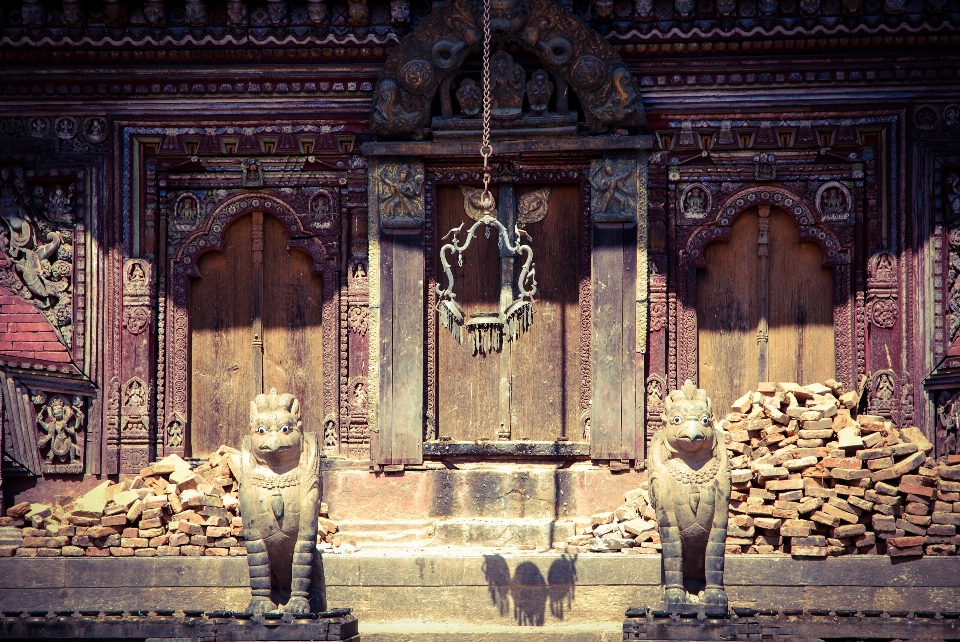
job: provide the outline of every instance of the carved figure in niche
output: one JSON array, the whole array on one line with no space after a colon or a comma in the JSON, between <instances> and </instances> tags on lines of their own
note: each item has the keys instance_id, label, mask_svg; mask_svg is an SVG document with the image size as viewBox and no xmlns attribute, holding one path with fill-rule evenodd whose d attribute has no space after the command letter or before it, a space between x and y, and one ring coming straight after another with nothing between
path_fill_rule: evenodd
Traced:
<instances>
[{"instance_id":1,"label":"carved figure in niche","mask_svg":"<svg viewBox=\"0 0 960 642\"><path fill-rule=\"evenodd\" d=\"M662 417L664 428L653 437L647 464L651 477L651 500L656 512L661 535L665 588L663 608L671 609L693 601L725 609L728 602L723 586L724 554L731 487L729 466L723 439L714 429L711 399L688 379L680 390L673 391L665 397Z\"/></svg>"},{"instance_id":2,"label":"carved figure in niche","mask_svg":"<svg viewBox=\"0 0 960 642\"><path fill-rule=\"evenodd\" d=\"M592 211L595 218L599 214L610 216L623 216L632 217L636 216L635 208L636 188L633 178L633 163L624 162L618 163L611 159L605 159L595 164L591 171L590 177L591 187L593 191L592 204Z\"/></svg>"},{"instance_id":3,"label":"carved figure in niche","mask_svg":"<svg viewBox=\"0 0 960 642\"><path fill-rule=\"evenodd\" d=\"M106 126L106 121L100 117L88 118L84 123L82 132L84 137L88 142L96 144L104 141L107 135Z\"/></svg>"},{"instance_id":4,"label":"carved figure in niche","mask_svg":"<svg viewBox=\"0 0 960 642\"><path fill-rule=\"evenodd\" d=\"M960 106L953 104L944 108L943 113L944 121L947 126L953 126L960 122Z\"/></svg>"},{"instance_id":5,"label":"carved figure in niche","mask_svg":"<svg viewBox=\"0 0 960 642\"><path fill-rule=\"evenodd\" d=\"M364 382L357 382L354 387L354 396L352 402L354 408L354 412L361 413L366 410L367 396Z\"/></svg>"},{"instance_id":6,"label":"carved figure in niche","mask_svg":"<svg viewBox=\"0 0 960 642\"><path fill-rule=\"evenodd\" d=\"M429 113L425 111L419 106L410 101L411 104L406 104L396 83L391 80L384 80L378 84L373 103L372 121L377 128L385 133L396 135L414 132L422 122L429 118Z\"/></svg>"},{"instance_id":7,"label":"carved figure in niche","mask_svg":"<svg viewBox=\"0 0 960 642\"><path fill-rule=\"evenodd\" d=\"M542 115L546 113L549 101L552 95L554 89L554 85L549 79L548 73L542 69L538 69L532 73L531 80L526 83L527 96L531 112L535 115Z\"/></svg>"},{"instance_id":8,"label":"carved figure in niche","mask_svg":"<svg viewBox=\"0 0 960 642\"><path fill-rule=\"evenodd\" d=\"M389 218L404 217L416 219L422 216L422 207L419 203L423 181L423 176L421 172L415 172L409 164L403 163L398 166L385 166L381 174L382 188L381 215Z\"/></svg>"},{"instance_id":9,"label":"carved figure in niche","mask_svg":"<svg viewBox=\"0 0 960 642\"><path fill-rule=\"evenodd\" d=\"M477 116L480 112L482 104L482 92L476 81L470 78L464 78L456 92L456 96L462 112L464 116L473 117Z\"/></svg>"},{"instance_id":10,"label":"carved figure in niche","mask_svg":"<svg viewBox=\"0 0 960 642\"><path fill-rule=\"evenodd\" d=\"M682 206L684 215L690 218L702 218L706 215L707 205L707 195L701 187L693 187L685 194Z\"/></svg>"},{"instance_id":11,"label":"carved figure in niche","mask_svg":"<svg viewBox=\"0 0 960 642\"><path fill-rule=\"evenodd\" d=\"M937 416L940 426L940 430L944 436L943 442L938 444L938 456L943 457L960 452L960 413L960 392L955 392L951 395L950 391L941 391L937 399Z\"/></svg>"},{"instance_id":12,"label":"carved figure in niche","mask_svg":"<svg viewBox=\"0 0 960 642\"><path fill-rule=\"evenodd\" d=\"M391 21L394 26L407 26L410 22L410 4L409 0L391 0Z\"/></svg>"},{"instance_id":13,"label":"carved figure in niche","mask_svg":"<svg viewBox=\"0 0 960 642\"><path fill-rule=\"evenodd\" d=\"M329 448L336 448L337 444L337 426L336 417L332 414L330 414L325 417L323 427L324 425L324 447Z\"/></svg>"},{"instance_id":14,"label":"carved figure in niche","mask_svg":"<svg viewBox=\"0 0 960 642\"><path fill-rule=\"evenodd\" d=\"M169 422L167 429L167 446L171 448L179 448L183 442L183 422L178 419L174 419Z\"/></svg>"},{"instance_id":15,"label":"carved figure in niche","mask_svg":"<svg viewBox=\"0 0 960 642\"><path fill-rule=\"evenodd\" d=\"M652 0L636 0L634 9L637 16L641 18L649 18L653 10L653 4Z\"/></svg>"},{"instance_id":16,"label":"carved figure in niche","mask_svg":"<svg viewBox=\"0 0 960 642\"><path fill-rule=\"evenodd\" d=\"M894 398L895 386L892 376L888 373L879 373L875 391L875 398L882 402L886 402Z\"/></svg>"},{"instance_id":17,"label":"carved figure in niche","mask_svg":"<svg viewBox=\"0 0 960 642\"><path fill-rule=\"evenodd\" d=\"M143 12L145 20L152 26L162 26L165 21L165 6L163 1L157 1L145 0Z\"/></svg>"},{"instance_id":18,"label":"carved figure in niche","mask_svg":"<svg viewBox=\"0 0 960 642\"><path fill-rule=\"evenodd\" d=\"M45 207L45 213L48 219L53 222L63 224L71 224L73 216L71 202L74 192L74 186L71 184L65 192L63 185L56 185L54 189L51 193Z\"/></svg>"},{"instance_id":19,"label":"carved figure in niche","mask_svg":"<svg viewBox=\"0 0 960 642\"><path fill-rule=\"evenodd\" d=\"M491 114L503 115L519 114L522 108L523 94L525 86L525 72L519 64L515 64L511 55L504 51L498 51L491 56Z\"/></svg>"},{"instance_id":20,"label":"carved figure in niche","mask_svg":"<svg viewBox=\"0 0 960 642\"><path fill-rule=\"evenodd\" d=\"M75 397L72 406L67 404L66 399L60 395L56 395L39 411L37 418L37 425L46 434L38 440L38 446L42 448L51 447L46 456L46 461L51 463L66 459L69 464L76 464L80 457L80 448L77 442L77 432L82 430L84 415L80 409L83 402L81 397ZM41 393L33 397L34 404L42 404L46 402L45 396Z\"/></svg>"},{"instance_id":21,"label":"carved figure in niche","mask_svg":"<svg viewBox=\"0 0 960 642\"><path fill-rule=\"evenodd\" d=\"M947 178L947 182L950 188L952 193L948 195L949 210L952 216L951 218L956 218L960 217L960 177L955 173L950 173Z\"/></svg>"},{"instance_id":22,"label":"carved figure in niche","mask_svg":"<svg viewBox=\"0 0 960 642\"><path fill-rule=\"evenodd\" d=\"M71 117L60 117L55 122L54 129L56 134L59 138L67 140L75 137L77 130L77 123L75 119Z\"/></svg>"},{"instance_id":23,"label":"carved figure in niche","mask_svg":"<svg viewBox=\"0 0 960 642\"><path fill-rule=\"evenodd\" d=\"M260 165L256 159L250 158L245 161L241 167L242 173L242 186L253 186L258 187L263 185L263 177Z\"/></svg>"},{"instance_id":24,"label":"carved figure in niche","mask_svg":"<svg viewBox=\"0 0 960 642\"><path fill-rule=\"evenodd\" d=\"M144 385L139 379L133 379L128 385L124 405L134 407L146 405Z\"/></svg>"},{"instance_id":25,"label":"carved figure in niche","mask_svg":"<svg viewBox=\"0 0 960 642\"><path fill-rule=\"evenodd\" d=\"M647 402L648 406L659 406L663 401L663 390L662 383L655 379L648 382L647 389Z\"/></svg>"},{"instance_id":26,"label":"carved figure in niche","mask_svg":"<svg viewBox=\"0 0 960 642\"><path fill-rule=\"evenodd\" d=\"M182 197L177 205L176 212L176 216L177 222L181 225L188 225L196 222L199 217L199 206L196 198L190 195Z\"/></svg>"},{"instance_id":27,"label":"carved figure in niche","mask_svg":"<svg viewBox=\"0 0 960 642\"><path fill-rule=\"evenodd\" d=\"M303 433L299 402L290 394L279 394L272 388L268 394L257 395L250 405L251 434L244 438L241 449L240 501L252 594L247 610L256 614L272 611L286 599L283 612L295 614L324 611L326 602L320 554L316 548L317 520L320 492L320 454L315 433Z\"/></svg>"}]
</instances>

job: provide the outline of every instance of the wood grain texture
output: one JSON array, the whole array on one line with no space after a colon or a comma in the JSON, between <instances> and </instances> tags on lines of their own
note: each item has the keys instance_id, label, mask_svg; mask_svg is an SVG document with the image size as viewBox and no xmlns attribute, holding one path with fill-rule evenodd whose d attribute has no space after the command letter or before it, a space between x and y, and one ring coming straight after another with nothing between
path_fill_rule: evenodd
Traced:
<instances>
[{"instance_id":1,"label":"wood grain texture","mask_svg":"<svg viewBox=\"0 0 960 642\"><path fill-rule=\"evenodd\" d=\"M755 389L758 378L757 343L756 339L759 316L757 297L759 278L759 260L757 254L759 228L757 211L753 209L738 216L733 223L729 242L715 242L705 247L704 256L709 268L698 271L697 314L699 354L699 384L711 397L715 414L723 417L733 400L748 390Z\"/></svg>"},{"instance_id":2,"label":"wood grain texture","mask_svg":"<svg viewBox=\"0 0 960 642\"><path fill-rule=\"evenodd\" d=\"M534 305L534 325L512 345L513 437L550 441L565 435L579 441L579 395L580 373L579 332L578 251L580 195L577 185L556 185L552 188L547 216L539 222L525 226L533 240L529 244L533 251L538 289ZM530 188L519 188L518 197L527 192Z\"/></svg>"},{"instance_id":3,"label":"wood grain texture","mask_svg":"<svg viewBox=\"0 0 960 642\"><path fill-rule=\"evenodd\" d=\"M799 242L799 230L792 216L775 208L771 214L770 239L771 243L770 346L770 376L773 381L795 381L801 384L824 381L835 376L835 348L833 318L833 271L822 266L824 255L820 246L812 242Z\"/></svg>"},{"instance_id":4,"label":"wood grain texture","mask_svg":"<svg viewBox=\"0 0 960 642\"><path fill-rule=\"evenodd\" d=\"M424 313L423 230L394 234L393 249L395 255L393 275L394 283L394 365L393 464L422 464L422 447L424 415L423 375L424 371L423 343L424 339Z\"/></svg>"},{"instance_id":5,"label":"wood grain texture","mask_svg":"<svg viewBox=\"0 0 960 642\"><path fill-rule=\"evenodd\" d=\"M253 316L252 229L252 215L246 215L234 221L225 232L222 252L212 251L201 256L197 265L202 278L191 280L189 311L191 343L190 391L191 409L189 455L200 457L210 454L221 444L238 447L247 431L249 422L249 403L254 392L253 362L251 349Z\"/></svg>"},{"instance_id":6,"label":"wood grain texture","mask_svg":"<svg viewBox=\"0 0 960 642\"><path fill-rule=\"evenodd\" d=\"M593 251L592 272L593 298L592 325L593 333L592 356L591 457L595 459L633 459L636 455L635 328L636 228L625 224L595 224L593 231Z\"/></svg>"},{"instance_id":7,"label":"wood grain texture","mask_svg":"<svg viewBox=\"0 0 960 642\"><path fill-rule=\"evenodd\" d=\"M707 246L703 255L709 267L698 272L698 327L700 384L712 397L716 414L725 414L733 400L754 387L759 379L757 337L759 288L757 247L759 218L754 208L742 214L734 221L729 242L716 242ZM831 269L822 267L823 252L815 243L799 243L799 230L792 216L773 207L770 217L769 248L769 378L773 381L789 381L803 384L834 377L835 368L832 308L833 289Z\"/></svg>"},{"instance_id":8,"label":"wood grain texture","mask_svg":"<svg viewBox=\"0 0 960 642\"><path fill-rule=\"evenodd\" d=\"M263 375L264 387L267 392L272 388L294 394L300 402L304 431L322 434L324 414L323 383L324 379L322 311L323 284L320 276L311 273L311 258L303 251L286 249L288 238L281 222L270 216L264 216L264 284L263 315L264 344Z\"/></svg>"},{"instance_id":9,"label":"wood grain texture","mask_svg":"<svg viewBox=\"0 0 960 642\"><path fill-rule=\"evenodd\" d=\"M248 430L250 401L256 393L257 370L260 366L253 351L255 282L252 214L236 220L226 231L222 252L210 252L200 258L201 278L191 281L190 304L191 340L191 454L196 457L208 454L222 444L237 447ZM306 253L287 249L288 236L279 220L265 214L263 218L263 347L262 376L265 390L272 388L294 394L301 402L304 431L323 432L323 384L322 279L311 273L311 259Z\"/></svg>"},{"instance_id":10,"label":"wood grain texture","mask_svg":"<svg viewBox=\"0 0 960 642\"><path fill-rule=\"evenodd\" d=\"M499 354L494 353L483 356L472 356L472 350L466 335L463 345L458 344L446 328L439 326L437 330L437 392L438 436L449 436L456 440L472 441L481 438L496 439L498 427ZM464 257L463 267L457 264L455 258L451 258L457 301L464 311L466 320L473 314L496 310L499 305L498 248L492 233L488 241L481 230L480 237L474 239ZM463 223L465 230L475 222L466 215L459 186L444 185L437 188L437 252L446 241L441 239L449 230ZM438 283L446 288L446 281L438 255L436 262Z\"/></svg>"}]
</instances>

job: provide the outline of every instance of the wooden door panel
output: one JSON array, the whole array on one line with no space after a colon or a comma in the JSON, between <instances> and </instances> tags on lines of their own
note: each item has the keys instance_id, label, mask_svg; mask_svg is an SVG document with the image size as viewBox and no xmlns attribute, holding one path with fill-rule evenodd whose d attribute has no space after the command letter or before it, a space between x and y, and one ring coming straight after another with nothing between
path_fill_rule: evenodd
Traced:
<instances>
[{"instance_id":1,"label":"wooden door panel","mask_svg":"<svg viewBox=\"0 0 960 642\"><path fill-rule=\"evenodd\" d=\"M253 392L253 367L251 333L253 314L253 300L251 294L253 278L251 233L252 229L252 215L246 215L234 221L225 231L222 252L211 251L200 257L198 267L202 278L191 280L189 307L191 343L191 386L190 455L198 457L207 456L223 443L238 448L248 429L249 405Z\"/></svg>"},{"instance_id":2,"label":"wooden door panel","mask_svg":"<svg viewBox=\"0 0 960 642\"><path fill-rule=\"evenodd\" d=\"M472 441L481 438L497 439L499 404L499 354L493 353L483 356L474 356L466 336L463 345L458 344L448 330L438 324L437 367L437 407L438 436L451 436L455 440ZM499 306L498 247L492 232L490 240L486 238L482 235L474 239L466 253L463 267L453 263L456 299L464 311L466 320L472 314L496 310ZM442 238L449 230L463 223L465 231L475 222L465 214L462 195L458 186L440 186L437 190L437 251L445 242ZM447 282L437 256L437 281L444 288Z\"/></svg>"},{"instance_id":3,"label":"wooden door panel","mask_svg":"<svg viewBox=\"0 0 960 642\"><path fill-rule=\"evenodd\" d=\"M760 317L761 263L758 256L759 220L757 209L740 214L733 223L729 242L713 242L705 248L704 255L708 268L698 271L698 299L699 384L710 393L719 416L727 413L731 402L745 391L754 389L760 379L757 336ZM767 357L769 380L809 383L833 377L835 373L832 271L822 266L823 252L814 242L800 242L798 225L788 213L773 208L770 214L768 253L769 269L767 287L769 335Z\"/></svg>"},{"instance_id":4,"label":"wooden door panel","mask_svg":"<svg viewBox=\"0 0 960 642\"><path fill-rule=\"evenodd\" d=\"M758 275L757 245L759 234L758 213L754 210L745 212L736 218L733 224L729 242L714 242L705 247L704 254L708 269L698 271L697 311L699 362L699 384L711 396L715 411L720 416L726 414L732 401L746 390L755 388L758 378L757 343L756 337L759 319L757 300Z\"/></svg>"},{"instance_id":5,"label":"wooden door panel","mask_svg":"<svg viewBox=\"0 0 960 642\"><path fill-rule=\"evenodd\" d=\"M525 227L533 240L530 244L536 265L538 289L534 305L534 324L518 341L512 343L512 393L513 437L552 441L563 434L576 441L580 439L579 426L580 353L579 346L579 282L578 267L580 193L576 185L562 185L552 187L547 217ZM517 201L526 190L518 190Z\"/></svg>"},{"instance_id":6,"label":"wooden door panel","mask_svg":"<svg viewBox=\"0 0 960 642\"><path fill-rule=\"evenodd\" d=\"M264 216L264 295L262 304L264 349L263 366L264 391L272 388L293 394L300 400L304 430L322 433L324 414L323 377L322 280L320 276L311 273L311 259L306 252L287 249L288 236L281 222L272 216Z\"/></svg>"},{"instance_id":7,"label":"wooden door panel","mask_svg":"<svg viewBox=\"0 0 960 642\"><path fill-rule=\"evenodd\" d=\"M831 269L822 267L823 251L816 243L799 241L799 229L793 218L785 212L774 209L771 213L770 234L770 379L774 381L793 381L801 384L824 381L835 376L835 346L833 326L833 281Z\"/></svg>"}]
</instances>

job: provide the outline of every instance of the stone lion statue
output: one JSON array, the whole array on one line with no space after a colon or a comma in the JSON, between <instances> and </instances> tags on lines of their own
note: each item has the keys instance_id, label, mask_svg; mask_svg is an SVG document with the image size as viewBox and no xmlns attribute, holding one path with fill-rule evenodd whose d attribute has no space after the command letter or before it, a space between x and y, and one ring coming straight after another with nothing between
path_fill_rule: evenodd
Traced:
<instances>
[{"instance_id":1,"label":"stone lion statue","mask_svg":"<svg viewBox=\"0 0 960 642\"><path fill-rule=\"evenodd\" d=\"M257 395L250 407L251 434L244 438L241 449L240 504L252 595L247 610L257 615L275 610L284 601L283 612L296 615L326 610L325 590L320 554L316 546L320 489L320 456L315 432L303 434L299 402L290 394L278 394L275 388L268 394Z\"/></svg>"},{"instance_id":2,"label":"stone lion statue","mask_svg":"<svg viewBox=\"0 0 960 642\"><path fill-rule=\"evenodd\" d=\"M731 486L729 465L722 434L714 428L711 402L706 392L687 380L680 390L673 391L665 398L663 416L664 428L653 437L647 465L651 480L651 500L656 511L661 537L665 587L663 603L665 609L691 603L697 603L726 608L728 602L723 586L724 557Z\"/></svg>"}]
</instances>

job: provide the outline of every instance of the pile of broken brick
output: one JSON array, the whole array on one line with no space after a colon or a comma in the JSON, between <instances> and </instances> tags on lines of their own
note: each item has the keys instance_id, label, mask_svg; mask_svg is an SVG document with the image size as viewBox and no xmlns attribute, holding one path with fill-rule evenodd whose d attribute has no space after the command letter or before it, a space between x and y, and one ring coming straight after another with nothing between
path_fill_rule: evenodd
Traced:
<instances>
[{"instance_id":1,"label":"pile of broken brick","mask_svg":"<svg viewBox=\"0 0 960 642\"><path fill-rule=\"evenodd\" d=\"M0 556L35 557L69 557L246 556L239 506L235 449L222 445L209 459L193 464L175 455L171 455L142 469L132 481L105 481L77 499L59 497L52 503L21 503L9 508L0 520ZM327 518L325 503L319 516L318 547L329 550L340 544L336 524Z\"/></svg>"},{"instance_id":2,"label":"pile of broken brick","mask_svg":"<svg viewBox=\"0 0 960 642\"><path fill-rule=\"evenodd\" d=\"M730 462L732 487L726 546L726 554L788 554L807 558L856 554L884 554L892 556L955 555L960 541L960 456L947 456L938 462L932 455L933 445L917 427L898 427L883 417L856 413L861 397L856 391L845 391L841 382L830 381L802 386L794 383L762 383L734 402L730 413L716 425L722 432ZM659 546L656 518L646 484L627 493L624 504L612 512L598 513L573 537L554 543L554 548L571 552L624 551L634 553L655 553Z\"/></svg>"}]
</instances>

